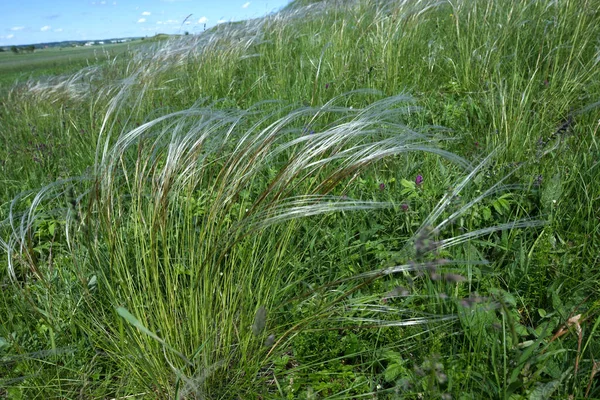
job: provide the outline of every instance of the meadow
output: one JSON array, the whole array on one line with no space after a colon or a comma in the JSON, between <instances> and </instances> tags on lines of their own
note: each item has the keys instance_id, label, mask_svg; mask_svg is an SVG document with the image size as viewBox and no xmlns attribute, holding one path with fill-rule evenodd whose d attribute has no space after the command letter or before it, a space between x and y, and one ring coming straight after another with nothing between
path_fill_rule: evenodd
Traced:
<instances>
[{"instance_id":1,"label":"meadow","mask_svg":"<svg viewBox=\"0 0 600 400\"><path fill-rule=\"evenodd\" d=\"M83 68L92 65L96 65L119 58L126 58L131 57L131 52L144 42L138 40L134 42L90 46L68 47L61 48L57 47L38 49L31 53L21 53L17 54L7 51L0 53L0 87L5 89L12 86L16 81L25 82L30 79L34 79L46 76L74 73Z\"/></svg>"},{"instance_id":2,"label":"meadow","mask_svg":"<svg viewBox=\"0 0 600 400\"><path fill-rule=\"evenodd\" d=\"M600 398L600 146L600 8L596 0L317 1L296 0L279 12L260 19L219 25L198 35L183 36L100 57L77 71L72 61L31 61L32 79L3 78L0 102L0 322L0 398L344 399L568 399Z\"/></svg>"}]
</instances>

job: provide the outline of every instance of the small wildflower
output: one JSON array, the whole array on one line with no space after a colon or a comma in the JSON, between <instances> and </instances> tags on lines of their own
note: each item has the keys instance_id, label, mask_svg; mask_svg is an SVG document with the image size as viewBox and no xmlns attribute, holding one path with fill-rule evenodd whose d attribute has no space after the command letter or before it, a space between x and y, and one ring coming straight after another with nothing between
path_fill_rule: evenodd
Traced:
<instances>
[{"instance_id":1,"label":"small wildflower","mask_svg":"<svg viewBox=\"0 0 600 400\"><path fill-rule=\"evenodd\" d=\"M401 203L401 208L403 211L407 211L409 207L408 204L404 203L402 205Z\"/></svg>"},{"instance_id":2,"label":"small wildflower","mask_svg":"<svg viewBox=\"0 0 600 400\"><path fill-rule=\"evenodd\" d=\"M415 181L416 185L418 186L422 184L423 183L423 179L422 174L421 176L420 174L416 176Z\"/></svg>"},{"instance_id":3,"label":"small wildflower","mask_svg":"<svg viewBox=\"0 0 600 400\"><path fill-rule=\"evenodd\" d=\"M330 85L331 84L327 83L325 85L325 89L329 89Z\"/></svg>"},{"instance_id":4,"label":"small wildflower","mask_svg":"<svg viewBox=\"0 0 600 400\"><path fill-rule=\"evenodd\" d=\"M385 185L384 183L380 183L379 186L380 191L384 191L385 189Z\"/></svg>"},{"instance_id":5,"label":"small wildflower","mask_svg":"<svg viewBox=\"0 0 600 400\"><path fill-rule=\"evenodd\" d=\"M311 135L315 133L315 131L308 126L305 126L303 129L303 134L311 134Z\"/></svg>"}]
</instances>

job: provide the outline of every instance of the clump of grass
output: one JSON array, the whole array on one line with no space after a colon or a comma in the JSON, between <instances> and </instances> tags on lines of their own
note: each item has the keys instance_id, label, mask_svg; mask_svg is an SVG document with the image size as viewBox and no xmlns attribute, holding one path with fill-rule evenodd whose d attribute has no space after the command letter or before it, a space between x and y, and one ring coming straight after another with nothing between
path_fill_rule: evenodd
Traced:
<instances>
[{"instance_id":1,"label":"clump of grass","mask_svg":"<svg viewBox=\"0 0 600 400\"><path fill-rule=\"evenodd\" d=\"M338 282L327 282L321 303L312 316L296 321L280 314L279 305L296 297L299 282L314 279L310 270L302 274L283 267L297 258L293 255L310 237L298 238L298 229L321 215L393 207L393 203L355 199L334 194L339 190L350 190L358 176L382 159L423 152L434 153L468 170L469 162L437 147L434 136L414 131L396 121L412 108L401 106L411 99L404 95L380 101L364 109L336 107L334 102L318 109L301 108L278 118L281 111L257 108L246 112L199 107L158 118L120 136L105 148L90 176L56 183L38 193L17 222L17 198L10 218L13 231L9 249L9 268L15 283L22 280L15 271L46 283L49 293L55 292L50 271L41 263L32 248L43 210L62 202L74 183L79 196L70 195L64 234L66 250L78 268L71 271L79 280L82 301L76 306L77 326L85 332L95 347L107 353L129 377L131 385L172 395L176 380L182 382L179 391L216 395L243 382L245 388L275 351L282 351L290 337L308 328L313 322L328 318L334 329L339 324L383 328L442 323L454 317L432 313L407 312L373 304L373 295L346 300L367 281L403 273L428 271L433 280L438 266L464 265L464 261L426 261L426 255L499 230L539 225L536 221L516 222L478 230L438 242L426 249L418 244L424 230L448 208L451 201L486 163L472 170L434 210L415 234L417 252L404 254L406 260L424 261L362 272ZM436 227L437 231L499 188L497 184L451 214ZM345 315L356 310L385 312L386 318ZM306 123L323 128L314 133L305 133ZM450 270L443 275L447 282L456 282ZM275 310L276 317L266 322L267 310ZM261 346L266 339L272 342L269 352ZM85 210L80 216L75 205Z\"/></svg>"}]
</instances>

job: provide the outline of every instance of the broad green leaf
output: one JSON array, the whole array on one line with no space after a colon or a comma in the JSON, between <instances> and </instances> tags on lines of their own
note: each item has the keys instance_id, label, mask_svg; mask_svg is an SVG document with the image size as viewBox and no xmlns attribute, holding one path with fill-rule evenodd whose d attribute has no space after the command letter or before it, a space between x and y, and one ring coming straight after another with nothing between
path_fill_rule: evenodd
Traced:
<instances>
[{"instance_id":1,"label":"broad green leaf","mask_svg":"<svg viewBox=\"0 0 600 400\"><path fill-rule=\"evenodd\" d=\"M403 373L405 372L405 369L403 365L395 363L391 363L386 369L384 373L384 378L386 382L390 382L395 380L397 378Z\"/></svg>"},{"instance_id":2,"label":"broad green leaf","mask_svg":"<svg viewBox=\"0 0 600 400\"><path fill-rule=\"evenodd\" d=\"M544 318L547 314L547 313L544 309L540 308L538 310L538 315L539 313L540 317Z\"/></svg>"},{"instance_id":3,"label":"broad green leaf","mask_svg":"<svg viewBox=\"0 0 600 400\"><path fill-rule=\"evenodd\" d=\"M54 221L49 224L48 228L50 236L54 236L56 225L56 221L55 223Z\"/></svg>"},{"instance_id":4,"label":"broad green leaf","mask_svg":"<svg viewBox=\"0 0 600 400\"><path fill-rule=\"evenodd\" d=\"M416 185L414 182L406 180L407 179L402 179L400 182L403 187L408 189L415 190L416 186Z\"/></svg>"},{"instance_id":5,"label":"broad green leaf","mask_svg":"<svg viewBox=\"0 0 600 400\"><path fill-rule=\"evenodd\" d=\"M487 221L491 218L492 214L490 209L488 208L490 207L484 207L482 211L483 217L484 220Z\"/></svg>"},{"instance_id":6,"label":"broad green leaf","mask_svg":"<svg viewBox=\"0 0 600 400\"><path fill-rule=\"evenodd\" d=\"M538 386L530 393L529 400L543 400L550 399L555 390L559 387L561 381L557 380L552 381Z\"/></svg>"}]
</instances>

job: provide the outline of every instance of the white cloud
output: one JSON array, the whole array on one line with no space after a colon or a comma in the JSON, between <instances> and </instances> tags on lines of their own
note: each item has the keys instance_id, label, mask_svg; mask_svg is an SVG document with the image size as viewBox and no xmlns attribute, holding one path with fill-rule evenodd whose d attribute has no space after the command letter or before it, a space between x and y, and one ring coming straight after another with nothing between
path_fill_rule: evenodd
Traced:
<instances>
[{"instance_id":1,"label":"white cloud","mask_svg":"<svg viewBox=\"0 0 600 400\"><path fill-rule=\"evenodd\" d=\"M105 5L106 3L106 1L101 1L100 4Z\"/></svg>"},{"instance_id":2,"label":"white cloud","mask_svg":"<svg viewBox=\"0 0 600 400\"><path fill-rule=\"evenodd\" d=\"M5 37L8 39L10 39L14 37L14 35L12 34L10 34Z\"/></svg>"},{"instance_id":3,"label":"white cloud","mask_svg":"<svg viewBox=\"0 0 600 400\"><path fill-rule=\"evenodd\" d=\"M250 2L246 2L246 3L242 5L242 8L247 8L249 7L251 3Z\"/></svg>"},{"instance_id":4,"label":"white cloud","mask_svg":"<svg viewBox=\"0 0 600 400\"><path fill-rule=\"evenodd\" d=\"M204 16L202 17L198 20L199 25L200 24L204 24L208 22L208 18Z\"/></svg>"},{"instance_id":5,"label":"white cloud","mask_svg":"<svg viewBox=\"0 0 600 400\"><path fill-rule=\"evenodd\" d=\"M157 21L156 25L157 24L158 25L162 25L163 23L163 21Z\"/></svg>"},{"instance_id":6,"label":"white cloud","mask_svg":"<svg viewBox=\"0 0 600 400\"><path fill-rule=\"evenodd\" d=\"M14 26L16 27L12 27L11 30L12 31L17 31L22 30L25 28L22 26Z\"/></svg>"},{"instance_id":7,"label":"white cloud","mask_svg":"<svg viewBox=\"0 0 600 400\"><path fill-rule=\"evenodd\" d=\"M185 24L186 25L190 25L191 23L191 21L185 21L184 25Z\"/></svg>"},{"instance_id":8,"label":"white cloud","mask_svg":"<svg viewBox=\"0 0 600 400\"><path fill-rule=\"evenodd\" d=\"M224 19L219 19L217 22L217 24L221 24L226 22L226 20Z\"/></svg>"},{"instance_id":9,"label":"white cloud","mask_svg":"<svg viewBox=\"0 0 600 400\"><path fill-rule=\"evenodd\" d=\"M116 1L115 1L114 0L112 4L113 6L118 4L117 3Z\"/></svg>"},{"instance_id":10,"label":"white cloud","mask_svg":"<svg viewBox=\"0 0 600 400\"><path fill-rule=\"evenodd\" d=\"M61 28L56 28L58 29L54 29L54 32L61 32L64 30Z\"/></svg>"},{"instance_id":11,"label":"white cloud","mask_svg":"<svg viewBox=\"0 0 600 400\"><path fill-rule=\"evenodd\" d=\"M147 11L143 11L141 15L146 16L150 16L151 14L151 12Z\"/></svg>"},{"instance_id":12,"label":"white cloud","mask_svg":"<svg viewBox=\"0 0 600 400\"><path fill-rule=\"evenodd\" d=\"M136 22L141 23L147 22L146 21L146 19L145 18L141 18Z\"/></svg>"},{"instance_id":13,"label":"white cloud","mask_svg":"<svg viewBox=\"0 0 600 400\"><path fill-rule=\"evenodd\" d=\"M41 29L40 27L40 31L47 31L51 29L51 26L46 26L48 25L44 26Z\"/></svg>"}]
</instances>

